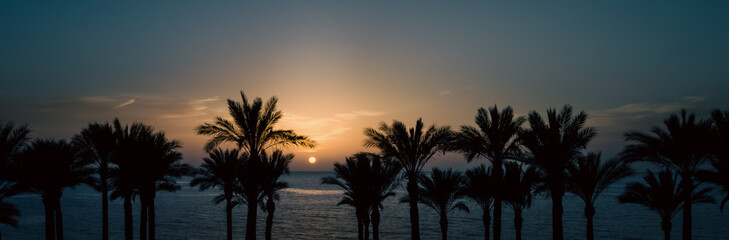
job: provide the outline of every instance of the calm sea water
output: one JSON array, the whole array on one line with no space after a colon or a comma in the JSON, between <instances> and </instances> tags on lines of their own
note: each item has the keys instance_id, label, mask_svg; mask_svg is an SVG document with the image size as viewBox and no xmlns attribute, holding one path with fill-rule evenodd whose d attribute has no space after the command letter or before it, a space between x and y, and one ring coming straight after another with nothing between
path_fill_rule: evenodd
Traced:
<instances>
[{"instance_id":1,"label":"calm sea water","mask_svg":"<svg viewBox=\"0 0 729 240\"><path fill-rule=\"evenodd\" d=\"M353 209L347 206L336 206L342 192L333 186L320 184L320 178L333 174L329 172L295 172L283 179L290 183L290 188L281 193L281 200L278 204L274 221L273 239L356 239L356 222ZM157 228L158 239L225 239L225 222L224 205L213 205L212 198L219 193L215 191L200 191L189 186L189 177L178 181L182 186L182 190L172 193L160 192L156 198ZM596 205L595 228L596 239L663 239L658 215L641 206L617 203L616 197L622 192L625 182L640 180L636 177L617 184L602 194ZM101 229L100 194L85 185L65 191L62 200L62 210L64 214L64 230L66 239L100 239ZM41 198L33 193L14 197L9 200L17 205L22 212L18 230L0 224L3 239L42 239L44 235L44 215ZM729 212L720 212L717 204L694 205L694 239L729 239ZM382 212L381 239L409 239L409 212L407 204L398 204L398 198L404 195L404 189L399 189L397 198L388 199ZM536 199L533 206L524 212L523 239L551 239L551 200L541 197ZM449 238L454 239L483 239L483 228L481 220L481 210L472 203L468 203L473 213L453 212L449 217ZM564 199L564 227L565 239L584 239L585 227L582 201L568 194ZM424 239L440 239L438 216L432 210L421 205L421 234ZM123 239L123 209L121 200L110 201L110 239ZM246 207L234 208L234 237L239 240L244 238ZM513 215L509 208L504 207L503 230L504 239L514 239ZM674 217L672 238L680 240L681 228L681 214ZM263 239L265 216L264 212L258 212L258 235ZM134 203L135 240L138 236L139 204Z\"/></svg>"}]
</instances>

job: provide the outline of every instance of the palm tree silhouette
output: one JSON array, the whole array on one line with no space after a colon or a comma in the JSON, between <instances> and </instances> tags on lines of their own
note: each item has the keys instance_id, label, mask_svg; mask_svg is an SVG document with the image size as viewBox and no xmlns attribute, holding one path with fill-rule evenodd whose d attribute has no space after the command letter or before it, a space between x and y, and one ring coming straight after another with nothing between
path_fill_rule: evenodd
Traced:
<instances>
[{"instance_id":1,"label":"palm tree silhouette","mask_svg":"<svg viewBox=\"0 0 729 240\"><path fill-rule=\"evenodd\" d=\"M391 159L381 157L381 156L371 153L364 153L371 159L372 165L372 171L373 175L370 181L372 185L373 191L371 206L371 215L373 235L373 240L379 240L380 209L384 208L382 202L389 197L395 196L394 190L398 187L401 178L399 174L402 168L399 163Z\"/></svg>"},{"instance_id":2,"label":"palm tree silhouette","mask_svg":"<svg viewBox=\"0 0 729 240\"><path fill-rule=\"evenodd\" d=\"M708 170L699 170L698 174L697 174L700 181L714 184L721 191L724 196L720 204L720 210L723 211L723 209L729 199L729 111L723 112L717 109L712 112L711 118L716 136L715 135L714 154L714 159L710 162L714 169Z\"/></svg>"},{"instance_id":3,"label":"palm tree silhouette","mask_svg":"<svg viewBox=\"0 0 729 240\"><path fill-rule=\"evenodd\" d=\"M338 163L334 163L334 170L335 176L322 177L321 184L328 184L338 186L344 190L344 195L342 199L337 205L345 204L355 207L358 229L358 240L369 239L369 210L372 205L374 195L374 189L371 181L373 177L370 159L366 153L358 153L351 157L347 157L344 164Z\"/></svg>"},{"instance_id":4,"label":"palm tree silhouette","mask_svg":"<svg viewBox=\"0 0 729 240\"><path fill-rule=\"evenodd\" d=\"M618 197L619 203L633 203L642 205L658 213L661 219L661 228L664 232L664 240L670 240L670 233L672 226L671 220L676 213L685 205L683 188L677 185L677 177L672 174L670 170L666 169L658 173L657 177L649 169L644 179L645 183L633 182L628 184L625 189L625 192ZM694 202L699 202L706 203L713 202L713 199L706 194L711 190L707 188L694 192L691 197Z\"/></svg>"},{"instance_id":5,"label":"palm tree silhouette","mask_svg":"<svg viewBox=\"0 0 729 240\"><path fill-rule=\"evenodd\" d=\"M547 109L547 122L535 111L530 112L528 119L530 128L520 134L520 142L529 152L525 160L533 164L542 171L545 182L549 187L552 200L553 240L563 240L562 216L563 212L562 200L565 190L566 168L580 153L591 139L595 137L597 131L590 127L584 127L587 116L583 111L572 117L572 106L565 105L559 114L553 109Z\"/></svg>"},{"instance_id":6,"label":"palm tree silhouette","mask_svg":"<svg viewBox=\"0 0 729 240\"><path fill-rule=\"evenodd\" d=\"M17 156L22 150L28 139L29 129L26 124L15 128L14 123L0 121L0 224L8 225L17 228L18 221L14 218L20 216L20 212L15 205L5 202L5 199L12 196L17 193L16 189L12 180L17 178L14 174L13 166ZM3 237L0 232L0 239Z\"/></svg>"},{"instance_id":7,"label":"palm tree silhouette","mask_svg":"<svg viewBox=\"0 0 729 240\"><path fill-rule=\"evenodd\" d=\"M242 103L228 99L228 109L233 121L217 117L214 123L205 123L196 128L197 134L212 136L205 146L207 150L213 149L222 143L234 143L240 149L248 153L249 159L243 174L239 174L239 181L242 185L243 191L248 204L246 235L246 239L251 240L256 238L257 201L261 193L261 171L263 163L260 157L261 153L272 147L300 146L312 148L316 143L305 136L298 135L292 130L275 130L274 125L282 118L282 112L276 109L278 97L272 97L264 107L261 98L255 98L251 104L241 90Z\"/></svg>"},{"instance_id":8,"label":"palm tree silhouette","mask_svg":"<svg viewBox=\"0 0 729 240\"><path fill-rule=\"evenodd\" d=\"M419 197L418 177L423 167L428 161L439 153L448 150L452 137L452 133L449 127L439 127L437 128L433 125L424 131L423 126L422 119L418 119L415 127L409 129L400 121L394 120L391 127L382 122L377 130L372 128L365 129L364 133L367 137L363 146L370 147L375 147L379 148L385 157L391 157L397 160L403 168L405 175L408 179L407 188L409 202L410 206L411 236L412 240L420 240L418 201Z\"/></svg>"},{"instance_id":9,"label":"palm tree silhouette","mask_svg":"<svg viewBox=\"0 0 729 240\"><path fill-rule=\"evenodd\" d=\"M109 230L108 221L108 191L109 171L112 156L117 147L116 137L113 129L110 124L90 123L87 127L82 130L81 133L74 136L72 142L79 151L80 156L84 158L95 167L99 177L99 183L97 189L102 193L102 240L109 240L108 234Z\"/></svg>"},{"instance_id":10,"label":"palm tree silhouette","mask_svg":"<svg viewBox=\"0 0 729 240\"><path fill-rule=\"evenodd\" d=\"M218 148L208 152L209 157L203 158L203 162L200 167L195 178L190 183L191 186L199 186L200 191L206 190L214 187L222 188L223 194L217 196L212 200L216 204L226 201L226 219L227 239L232 240L232 209L238 203L233 201L233 191L237 183L236 174L241 166L248 158L247 154L239 154L238 149L228 150L223 150Z\"/></svg>"},{"instance_id":11,"label":"palm tree silhouette","mask_svg":"<svg viewBox=\"0 0 729 240\"><path fill-rule=\"evenodd\" d=\"M266 151L262 152L261 158L263 161L263 168L261 185L262 193L260 199L262 203L265 197L266 200L265 207L264 209L267 213L266 223L265 240L272 240L272 227L275 208L275 204L274 200L279 200L279 196L278 191L288 187L288 182L279 181L280 177L285 174L289 174L289 165L294 157L294 154L285 154L280 150L274 150L270 156L267 156Z\"/></svg>"},{"instance_id":12,"label":"palm tree silhouette","mask_svg":"<svg viewBox=\"0 0 729 240\"><path fill-rule=\"evenodd\" d=\"M496 190L495 178L492 173L492 167L487 167L483 164L475 168L467 170L465 174L467 181L467 185L465 191L466 196L467 196L474 201L482 208L483 214L483 222L485 234L484 235L486 240L489 240L490 220L490 211L494 197L497 193Z\"/></svg>"},{"instance_id":13,"label":"palm tree silhouette","mask_svg":"<svg viewBox=\"0 0 729 240\"><path fill-rule=\"evenodd\" d=\"M505 172L502 183L503 183L503 193L504 200L508 206L510 206L514 213L514 222L516 238L517 240L521 240L521 234L523 219L522 214L523 210L531 206L532 200L536 193L536 188L541 176L535 167L529 167L524 171L519 164L512 162L505 163Z\"/></svg>"},{"instance_id":14,"label":"palm tree silhouette","mask_svg":"<svg viewBox=\"0 0 729 240\"><path fill-rule=\"evenodd\" d=\"M440 218L440 226L443 240L447 240L448 221L447 216L448 212L458 209L466 212L470 211L463 201L457 201L466 197L464 193L466 186L466 178L460 172L456 172L451 169L441 170L437 168L433 168L432 173L430 178L423 174L419 175L419 181L421 185L420 189L419 202L431 208L436 211ZM403 201L409 201L409 196L403 199Z\"/></svg>"},{"instance_id":15,"label":"palm tree silhouette","mask_svg":"<svg viewBox=\"0 0 729 240\"><path fill-rule=\"evenodd\" d=\"M517 159L520 152L516 138L519 132L522 131L521 126L527 119L520 117L514 118L513 109L508 106L499 113L497 105L488 109L488 113L484 108L479 108L475 119L478 129L471 126L462 126L460 131L456 136L453 147L464 155L469 163L476 158L482 157L492 162L494 175L497 176L495 187L501 186L499 179L503 174L503 161L509 159ZM494 214L493 229L494 240L501 240L501 232L502 200L499 193L494 196Z\"/></svg>"},{"instance_id":16,"label":"palm tree silhouette","mask_svg":"<svg viewBox=\"0 0 729 240\"><path fill-rule=\"evenodd\" d=\"M612 159L602 163L600 153L588 153L587 156L578 157L576 162L568 166L567 185L566 190L576 195L585 202L585 208L584 213L587 220L586 227L587 240L594 240L593 219L595 212L594 205L599 195L612 184L633 174L633 172L628 163L619 159Z\"/></svg>"},{"instance_id":17,"label":"palm tree silhouette","mask_svg":"<svg viewBox=\"0 0 729 240\"><path fill-rule=\"evenodd\" d=\"M697 120L694 114L687 114L685 108L680 115L673 114L668 118L664 120L665 129L658 127L654 127L649 134L637 131L629 131L624 134L625 140L632 143L625 147L621 157L629 161L644 161L653 162L664 166L676 172L681 178L680 184L686 194L684 195L683 214L683 228L682 239L687 240L692 239L692 200L691 196L699 168L711 158L711 142L712 132L710 121Z\"/></svg>"},{"instance_id":18,"label":"palm tree silhouette","mask_svg":"<svg viewBox=\"0 0 729 240\"><path fill-rule=\"evenodd\" d=\"M32 192L41 196L45 207L46 223L46 239L63 239L63 220L60 202L62 192L65 188L74 186L83 183L92 184L93 180L90 176L91 170L84 167L88 164L80 160L76 156L76 150L73 145L64 140L34 140L18 158L17 165L18 186L24 191Z\"/></svg>"}]
</instances>

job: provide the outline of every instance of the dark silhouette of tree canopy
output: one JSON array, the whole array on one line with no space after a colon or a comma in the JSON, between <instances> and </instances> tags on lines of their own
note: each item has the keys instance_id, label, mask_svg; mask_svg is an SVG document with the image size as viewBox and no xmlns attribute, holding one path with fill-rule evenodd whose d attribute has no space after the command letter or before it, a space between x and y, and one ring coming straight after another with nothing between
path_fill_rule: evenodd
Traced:
<instances>
[{"instance_id":1,"label":"dark silhouette of tree canopy","mask_svg":"<svg viewBox=\"0 0 729 240\"><path fill-rule=\"evenodd\" d=\"M366 153L359 153L351 157L347 157L344 164L338 163L334 163L334 170L335 176L330 176L322 178L321 184L328 184L338 186L344 190L344 195L342 199L337 205L345 204L354 207L356 214L359 240L369 239L369 218L368 213L372 203L373 196L372 179L372 170L370 160Z\"/></svg>"},{"instance_id":2,"label":"dark silhouette of tree canopy","mask_svg":"<svg viewBox=\"0 0 729 240\"><path fill-rule=\"evenodd\" d=\"M46 223L46 240L56 239L63 240L63 220L60 201L63 190L68 187L72 187L82 183L91 184L93 180L90 176L91 170L84 167L88 164L80 160L76 155L76 150L71 144L64 140L34 140L18 158L16 171L18 177L17 181L18 187L24 191L35 193L41 196L45 207Z\"/></svg>"},{"instance_id":3,"label":"dark silhouette of tree canopy","mask_svg":"<svg viewBox=\"0 0 729 240\"><path fill-rule=\"evenodd\" d=\"M410 206L411 236L412 240L420 240L418 201L419 197L418 177L424 165L436 155L449 149L451 140L453 135L448 126L435 128L434 124L425 130L421 119L418 119L415 127L409 129L400 121L394 120L390 127L383 121L378 129L368 128L363 131L367 138L363 146L378 148L385 157L391 157L397 160L402 167L408 180L407 187L408 196Z\"/></svg>"},{"instance_id":4,"label":"dark silhouette of tree canopy","mask_svg":"<svg viewBox=\"0 0 729 240\"><path fill-rule=\"evenodd\" d=\"M547 122L535 111L530 112L528 119L530 127L520 135L520 142L528 151L526 161L539 168L542 172L545 182L549 187L552 200L553 240L563 240L562 213L563 215L562 198L565 192L566 170L567 166L577 157L586 146L589 141L595 137L597 131L593 128L584 126L587 116L583 111L573 117L572 106L565 105L558 115L556 109L547 109Z\"/></svg>"},{"instance_id":5,"label":"dark silhouette of tree canopy","mask_svg":"<svg viewBox=\"0 0 729 240\"><path fill-rule=\"evenodd\" d=\"M206 190L212 188L222 188L223 194L217 196L212 200L216 204L226 201L226 225L227 239L232 240L232 208L239 203L233 201L233 191L237 184L236 174L241 166L248 160L248 154L239 154L238 149L228 150L223 150L218 148L208 152L208 157L203 158L203 162L200 167L195 178L190 183L191 186L199 186L200 191Z\"/></svg>"},{"instance_id":6,"label":"dark silhouette of tree canopy","mask_svg":"<svg viewBox=\"0 0 729 240\"><path fill-rule=\"evenodd\" d=\"M22 150L28 139L29 129L26 124L15 128L14 123L0 121L0 224L8 225L17 228L18 222L16 217L20 216L20 212L15 205L4 201L6 199L16 194L17 192L13 182L13 178L17 179L10 168L14 167L16 157ZM3 237L0 232L0 239Z\"/></svg>"},{"instance_id":7,"label":"dark silhouette of tree canopy","mask_svg":"<svg viewBox=\"0 0 729 240\"><path fill-rule=\"evenodd\" d=\"M484 235L486 240L489 240L490 230L490 212L495 194L497 194L496 189L496 181L492 171L492 167L487 167L482 164L477 167L467 170L465 174L467 181L467 185L465 191L465 195L476 203L483 210L483 217L482 221L484 226Z\"/></svg>"},{"instance_id":8,"label":"dark silhouette of tree canopy","mask_svg":"<svg viewBox=\"0 0 729 240\"><path fill-rule=\"evenodd\" d=\"M514 118L513 109L507 106L500 113L496 105L488 109L488 113L484 108L479 108L475 118L475 122L478 128L470 126L462 126L460 131L456 136L453 146L457 151L463 153L469 163L476 158L484 158L491 162L493 166L494 176L497 176L495 187L502 186L499 182L499 177L503 176L503 166L504 160L513 159L517 159L521 151L516 140L517 136L522 129L521 125L527 120L523 117ZM501 240L501 230L502 202L500 193L494 196L494 215L493 228L494 240Z\"/></svg>"},{"instance_id":9,"label":"dark silhouette of tree canopy","mask_svg":"<svg viewBox=\"0 0 729 240\"><path fill-rule=\"evenodd\" d=\"M251 104L241 90L242 103L227 99L229 113L233 120L228 120L218 116L213 123L205 123L196 128L197 134L212 136L205 148L210 150L225 142L234 143L240 149L248 153L249 159L243 172L238 175L248 206L246 232L246 239L251 240L256 238L257 201L261 193L262 160L260 156L264 151L272 147L300 146L307 147L314 147L316 143L305 136L298 135L292 130L278 130L273 127L282 118L282 112L275 108L279 98L273 97L263 106L262 98L255 98Z\"/></svg>"},{"instance_id":10,"label":"dark silhouette of tree canopy","mask_svg":"<svg viewBox=\"0 0 729 240\"><path fill-rule=\"evenodd\" d=\"M81 133L74 136L72 142L79 151L80 157L85 158L91 165L99 176L99 180L95 188L102 193L102 240L109 240L108 211L108 192L109 170L113 155L117 148L117 139L114 134L114 130L110 124L90 123L87 127L82 130Z\"/></svg>"},{"instance_id":11,"label":"dark silhouette of tree canopy","mask_svg":"<svg viewBox=\"0 0 729 240\"><path fill-rule=\"evenodd\" d=\"M262 191L260 201L263 202L265 197L265 205L264 210L267 214L265 236L266 240L272 240L272 229L275 206L274 200L279 200L278 190L288 188L288 182L278 181L283 174L289 175L289 165L294 157L294 154L285 154L280 150L274 150L272 154L269 157L264 150L262 153L261 158L263 161L263 168L261 185Z\"/></svg>"},{"instance_id":12,"label":"dark silhouette of tree canopy","mask_svg":"<svg viewBox=\"0 0 729 240\"><path fill-rule=\"evenodd\" d=\"M661 228L664 232L664 240L670 240L670 233L672 226L671 220L682 207L685 203L683 195L686 194L678 184L677 176L674 176L669 169L665 169L656 176L649 169L644 179L645 183L633 182L627 185L623 194L618 197L619 203L633 203L642 205L658 213L661 219ZM699 191L694 192L691 198L695 203L706 203L713 202L713 199L706 194L711 190L706 188Z\"/></svg>"},{"instance_id":13,"label":"dark silhouette of tree canopy","mask_svg":"<svg viewBox=\"0 0 729 240\"><path fill-rule=\"evenodd\" d=\"M110 187L112 191L109 197L113 200L119 198L123 198L125 235L125 240L133 240L133 224L132 201L138 193L138 179L136 179L136 170L141 168L138 146L143 136L151 134L151 127L138 123L133 123L131 127L127 125L122 126L118 118L113 121L114 134L117 140L117 150L112 157L112 161L117 167L110 170Z\"/></svg>"},{"instance_id":14,"label":"dark silhouette of tree canopy","mask_svg":"<svg viewBox=\"0 0 729 240\"><path fill-rule=\"evenodd\" d=\"M420 189L419 202L433 209L439 215L441 232L443 240L447 240L448 222L447 213L457 209L467 212L470 211L463 201L458 200L465 198L466 179L462 174L451 169L441 170L433 167L431 177L422 174L418 177L421 185ZM401 200L405 201L409 201L409 196Z\"/></svg>"},{"instance_id":15,"label":"dark silhouette of tree canopy","mask_svg":"<svg viewBox=\"0 0 729 240\"><path fill-rule=\"evenodd\" d=\"M683 231L682 236L684 240L690 240L692 236L692 200L689 196L693 193L695 179L701 166L711 159L711 144L713 135L710 121L697 120L694 114L687 114L684 108L679 115L673 114L664 121L665 129L656 126L648 133L636 131L629 131L624 134L625 140L631 143L625 147L622 154L623 158L629 161L647 161L662 165L676 172L681 178L680 184L686 194L684 195L683 214Z\"/></svg>"},{"instance_id":16,"label":"dark silhouette of tree canopy","mask_svg":"<svg viewBox=\"0 0 729 240\"><path fill-rule=\"evenodd\" d=\"M513 162L509 162L505 164L505 172L502 183L503 193L503 197L506 204L511 207L514 213L514 222L516 239L521 240L521 232L523 224L523 219L522 214L524 209L531 207L533 197L536 195L536 187L541 178L540 174L536 168L531 166L526 168L526 170L522 170L522 166Z\"/></svg>"},{"instance_id":17,"label":"dark silhouette of tree canopy","mask_svg":"<svg viewBox=\"0 0 729 240\"><path fill-rule=\"evenodd\" d=\"M713 145L714 159L710 162L714 169L706 170L699 170L698 175L699 180L705 182L713 184L721 191L724 197L722 199L720 203L720 210L723 211L724 207L729 199L729 111L723 112L719 110L714 110L711 115L711 119L716 136L715 137L715 142Z\"/></svg>"},{"instance_id":18,"label":"dark silhouette of tree canopy","mask_svg":"<svg viewBox=\"0 0 729 240\"><path fill-rule=\"evenodd\" d=\"M585 202L585 206L584 213L587 220L586 227L587 240L594 240L593 218L595 214L595 210L594 206L600 194L611 185L633 174L632 170L627 162L620 159L613 159L602 162L600 153L588 153L587 156L578 157L576 161L567 167L567 191L576 195Z\"/></svg>"}]
</instances>

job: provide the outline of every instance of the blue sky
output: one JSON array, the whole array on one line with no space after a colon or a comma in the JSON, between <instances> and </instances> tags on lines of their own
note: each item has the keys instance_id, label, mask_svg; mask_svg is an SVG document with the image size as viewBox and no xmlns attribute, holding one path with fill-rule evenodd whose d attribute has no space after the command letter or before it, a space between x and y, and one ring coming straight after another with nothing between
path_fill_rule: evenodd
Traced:
<instances>
[{"instance_id":1,"label":"blue sky","mask_svg":"<svg viewBox=\"0 0 729 240\"><path fill-rule=\"evenodd\" d=\"M239 99L238 91L265 98L278 95L285 117L281 125L316 139L320 146L314 150L288 149L296 154L293 170L330 170L331 163L362 149L362 129L396 119L411 125L421 116L427 124L458 126L471 123L478 107L511 105L519 115L569 104L589 114L588 123L600 132L589 148L611 157L623 147L621 133L630 129L646 130L684 107L704 117L713 108L729 109L729 3L720 1L686 2L632 1L588 2L461 2L455 3L420 1L303 1L207 2L185 1L145 3L120 3L83 1L52 3L3 0L0 4L0 120L30 124L34 137L69 138L90 121L110 121L117 116L124 122L143 121L183 141L185 162L200 163L205 137L195 135L192 129L215 116L226 116L225 98ZM459 155L449 155L433 161L438 166L467 167ZM305 162L310 155L321 159L315 166Z\"/></svg>"}]
</instances>

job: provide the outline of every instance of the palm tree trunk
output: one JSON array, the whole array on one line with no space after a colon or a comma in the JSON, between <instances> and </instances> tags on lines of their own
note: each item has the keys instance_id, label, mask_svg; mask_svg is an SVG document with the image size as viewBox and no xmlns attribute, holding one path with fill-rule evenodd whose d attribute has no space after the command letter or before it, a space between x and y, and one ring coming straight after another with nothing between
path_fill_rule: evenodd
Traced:
<instances>
[{"instance_id":1,"label":"palm tree trunk","mask_svg":"<svg viewBox=\"0 0 729 240\"><path fill-rule=\"evenodd\" d=\"M155 229L156 222L155 221L155 211L154 194L149 200L148 206L149 216L149 223L148 221L149 227L149 240L155 240L156 236Z\"/></svg>"},{"instance_id":2,"label":"palm tree trunk","mask_svg":"<svg viewBox=\"0 0 729 240\"><path fill-rule=\"evenodd\" d=\"M493 240L500 240L501 236L502 204L502 199L501 194L502 194L500 190L498 190L496 195L494 197L494 206L493 213L494 211L493 222ZM503 166L502 168L503 163L500 159L496 159L493 163L493 173L496 178L497 183L495 185L500 189L501 184L500 183L503 176Z\"/></svg>"},{"instance_id":3,"label":"palm tree trunk","mask_svg":"<svg viewBox=\"0 0 729 240\"><path fill-rule=\"evenodd\" d=\"M63 240L63 217L61 209L60 201L60 197L59 197L56 204L55 217L56 237L57 240Z\"/></svg>"},{"instance_id":4,"label":"palm tree trunk","mask_svg":"<svg viewBox=\"0 0 729 240\"><path fill-rule=\"evenodd\" d=\"M374 206L372 210L372 230L373 240L379 240L379 231L380 215L379 208L378 206Z\"/></svg>"},{"instance_id":5,"label":"palm tree trunk","mask_svg":"<svg viewBox=\"0 0 729 240\"><path fill-rule=\"evenodd\" d=\"M586 203L585 212L586 222L586 230L587 240L594 240L594 239L593 218L595 214L595 210L593 204L591 203Z\"/></svg>"},{"instance_id":6,"label":"palm tree trunk","mask_svg":"<svg viewBox=\"0 0 729 240\"><path fill-rule=\"evenodd\" d=\"M267 213L268 213L266 221L265 238L267 240L271 240L272 238L272 227L274 215L275 207L275 205L272 194L269 194L266 206Z\"/></svg>"},{"instance_id":7,"label":"palm tree trunk","mask_svg":"<svg viewBox=\"0 0 729 240\"><path fill-rule=\"evenodd\" d=\"M258 202L257 199L258 195L256 191L247 193L248 203L247 221L246 230L246 240L256 240L256 226Z\"/></svg>"},{"instance_id":8,"label":"palm tree trunk","mask_svg":"<svg viewBox=\"0 0 729 240\"><path fill-rule=\"evenodd\" d=\"M671 219L669 218L664 218L661 223L661 227L664 232L664 239L666 240L670 240L670 233L672 226Z\"/></svg>"},{"instance_id":9,"label":"palm tree trunk","mask_svg":"<svg viewBox=\"0 0 729 240\"><path fill-rule=\"evenodd\" d=\"M447 211L445 211L441 213L440 220L440 225L442 237L442 240L447 240L448 223L447 216Z\"/></svg>"},{"instance_id":10,"label":"palm tree trunk","mask_svg":"<svg viewBox=\"0 0 729 240\"><path fill-rule=\"evenodd\" d=\"M363 216L364 239L369 240L369 225L370 221L368 212L369 211L365 210Z\"/></svg>"},{"instance_id":11,"label":"palm tree trunk","mask_svg":"<svg viewBox=\"0 0 729 240\"><path fill-rule=\"evenodd\" d=\"M490 224L491 220L490 213L488 205L487 205L483 207L483 219L484 231L485 240L489 240L490 234Z\"/></svg>"},{"instance_id":12,"label":"palm tree trunk","mask_svg":"<svg viewBox=\"0 0 729 240\"><path fill-rule=\"evenodd\" d=\"M420 240L419 225L419 221L418 200L419 190L417 180L417 174L413 172L408 174L408 178L407 189L409 197L410 212L411 230L411 240Z\"/></svg>"},{"instance_id":13,"label":"palm tree trunk","mask_svg":"<svg viewBox=\"0 0 729 240\"><path fill-rule=\"evenodd\" d=\"M233 197L227 194L226 195L226 218L227 236L227 240L231 240L233 239L232 234L232 208L231 198Z\"/></svg>"},{"instance_id":14,"label":"palm tree trunk","mask_svg":"<svg viewBox=\"0 0 729 240\"><path fill-rule=\"evenodd\" d=\"M107 168L106 163L102 163L100 167L100 178L101 184L100 188L102 195L102 240L109 240L108 211L108 183Z\"/></svg>"},{"instance_id":15,"label":"palm tree trunk","mask_svg":"<svg viewBox=\"0 0 729 240\"><path fill-rule=\"evenodd\" d=\"M148 210L146 200L143 196L140 196L141 207L140 210L140 233L139 231L140 236L140 240L146 240L147 238L147 219L148 221L147 210Z\"/></svg>"},{"instance_id":16,"label":"palm tree trunk","mask_svg":"<svg viewBox=\"0 0 729 240\"><path fill-rule=\"evenodd\" d=\"M522 238L521 232L523 224L522 209L516 208L514 210L514 222L515 230L516 240L521 240Z\"/></svg>"},{"instance_id":17,"label":"palm tree trunk","mask_svg":"<svg viewBox=\"0 0 729 240\"><path fill-rule=\"evenodd\" d=\"M551 196L553 204L552 207L553 229L553 240L562 240L563 238L562 216L563 212L562 199L564 192L564 186L563 181L557 181L552 183L551 190Z\"/></svg>"},{"instance_id":18,"label":"palm tree trunk","mask_svg":"<svg viewBox=\"0 0 729 240\"><path fill-rule=\"evenodd\" d=\"M44 196L43 199L45 210L46 229L45 236L46 240L55 240L55 227L54 208L53 204L50 202L49 197Z\"/></svg>"},{"instance_id":19,"label":"palm tree trunk","mask_svg":"<svg viewBox=\"0 0 729 240\"><path fill-rule=\"evenodd\" d=\"M357 208L356 211L357 224L358 232L358 239L360 240L364 240L363 229L363 214L361 209Z\"/></svg>"},{"instance_id":20,"label":"palm tree trunk","mask_svg":"<svg viewBox=\"0 0 729 240\"><path fill-rule=\"evenodd\" d=\"M685 194L684 198L683 211L683 229L682 240L692 240L692 202L691 198L693 194L693 181L690 176L682 176L682 180L683 188Z\"/></svg>"},{"instance_id":21,"label":"palm tree trunk","mask_svg":"<svg viewBox=\"0 0 729 240\"><path fill-rule=\"evenodd\" d=\"M125 240L133 240L133 216L132 212L131 195L127 195L129 196L124 197L124 207L125 235Z\"/></svg>"}]
</instances>

